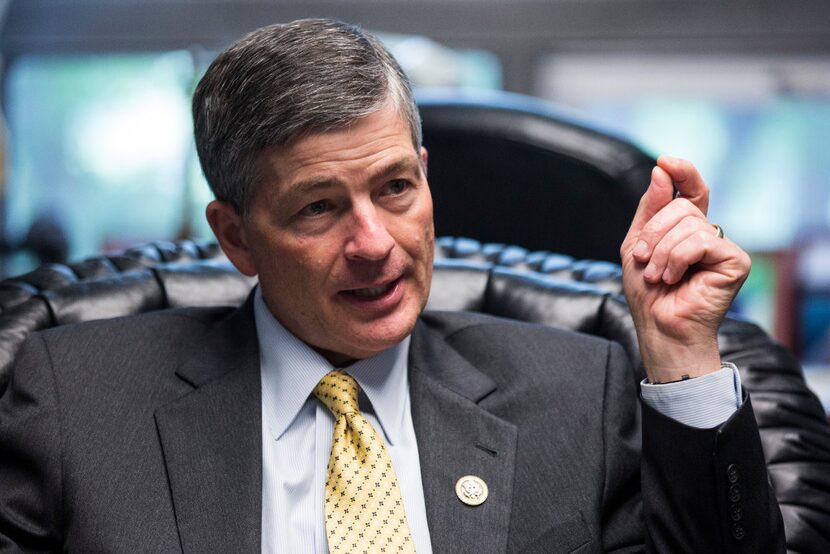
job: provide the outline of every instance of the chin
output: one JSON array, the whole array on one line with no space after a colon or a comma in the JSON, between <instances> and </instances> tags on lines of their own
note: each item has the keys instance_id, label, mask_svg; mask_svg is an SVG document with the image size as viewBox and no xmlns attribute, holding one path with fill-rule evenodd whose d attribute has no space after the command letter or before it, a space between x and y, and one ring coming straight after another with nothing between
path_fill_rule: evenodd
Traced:
<instances>
[{"instance_id":1,"label":"chin","mask_svg":"<svg viewBox=\"0 0 830 554\"><path fill-rule=\"evenodd\" d=\"M386 315L369 317L364 313L355 313L351 311L337 313L337 317L328 318L328 335L333 341L321 342L329 352L338 352L352 359L363 359L377 354L400 343L411 333L423 308L420 294L416 295L407 295L399 306Z\"/></svg>"},{"instance_id":2,"label":"chin","mask_svg":"<svg viewBox=\"0 0 830 554\"><path fill-rule=\"evenodd\" d=\"M364 358L369 357L398 344L411 333L415 325L417 315L401 321L397 321L392 325L387 324L379 325L378 323L370 324L367 329L364 325L355 327L355 334L351 337L352 343L355 347L355 351L359 351L363 354L359 358Z\"/></svg>"},{"instance_id":3,"label":"chin","mask_svg":"<svg viewBox=\"0 0 830 554\"><path fill-rule=\"evenodd\" d=\"M398 344L411 333L411 328L405 331L397 333L385 333L381 335L372 335L359 337L356 341L358 348L365 354L361 357L369 357Z\"/></svg>"}]
</instances>

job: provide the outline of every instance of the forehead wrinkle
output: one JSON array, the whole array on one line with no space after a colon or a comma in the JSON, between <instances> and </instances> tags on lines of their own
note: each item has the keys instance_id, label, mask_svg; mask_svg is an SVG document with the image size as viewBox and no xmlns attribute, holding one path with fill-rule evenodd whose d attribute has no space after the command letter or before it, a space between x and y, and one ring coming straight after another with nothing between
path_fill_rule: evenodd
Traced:
<instances>
[{"instance_id":1,"label":"forehead wrinkle","mask_svg":"<svg viewBox=\"0 0 830 554\"><path fill-rule=\"evenodd\" d=\"M281 183L282 194L301 196L325 189L346 186L351 179L357 176L368 181L375 181L394 173L408 173L418 178L424 175L420 157L407 138L406 152L398 152L389 156L385 151L399 149L402 145L397 143L397 131L391 131L386 127L381 130L381 134L366 142L343 149L344 137L361 131L349 127L299 139L294 143L266 148L259 160L262 173L269 174L271 182ZM311 146L307 144L307 138L315 138L315 143ZM292 174L298 179L292 182Z\"/></svg>"},{"instance_id":2,"label":"forehead wrinkle","mask_svg":"<svg viewBox=\"0 0 830 554\"><path fill-rule=\"evenodd\" d=\"M324 190L346 186L345 181L336 175L319 175L310 177L288 184L284 194L294 196L303 196ZM395 174L408 173L420 177L421 173L421 167L419 161L408 155L397 159L375 170L367 170L368 181L376 181Z\"/></svg>"},{"instance_id":3,"label":"forehead wrinkle","mask_svg":"<svg viewBox=\"0 0 830 554\"><path fill-rule=\"evenodd\" d=\"M302 196L323 190L334 188L343 185L342 180L335 176L313 176L309 178L300 180L294 183L289 184L285 194L296 196Z\"/></svg>"},{"instance_id":4,"label":"forehead wrinkle","mask_svg":"<svg viewBox=\"0 0 830 554\"><path fill-rule=\"evenodd\" d=\"M372 172L370 178L372 180L378 180L394 174L407 173L420 177L421 173L421 165L418 159L414 159L410 156L406 156L398 159Z\"/></svg>"}]
</instances>

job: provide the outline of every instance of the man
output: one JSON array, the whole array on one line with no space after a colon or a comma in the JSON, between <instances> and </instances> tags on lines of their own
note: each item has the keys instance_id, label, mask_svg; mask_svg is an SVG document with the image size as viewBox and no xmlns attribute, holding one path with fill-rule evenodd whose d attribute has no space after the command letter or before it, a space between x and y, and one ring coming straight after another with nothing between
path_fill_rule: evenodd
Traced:
<instances>
[{"instance_id":1,"label":"man","mask_svg":"<svg viewBox=\"0 0 830 554\"><path fill-rule=\"evenodd\" d=\"M242 273L260 277L256 290L239 310L180 310L59 329L32 337L21 352L8 391L0 404L0 545L4 551L27 550L238 552L374 552L389 544L394 552L784 551L781 517L769 486L749 399L741 395L735 368L720 367L716 330L749 269L748 256L706 221L707 188L689 163L661 157L621 249L626 287L648 376L641 411L629 362L619 346L594 338L470 314L422 314L430 289L433 246L432 208L418 118L408 82L394 60L373 37L338 21L307 20L260 29L236 43L214 61L194 94L195 131L201 164L216 197L206 215L226 254Z\"/></svg>"}]
</instances>

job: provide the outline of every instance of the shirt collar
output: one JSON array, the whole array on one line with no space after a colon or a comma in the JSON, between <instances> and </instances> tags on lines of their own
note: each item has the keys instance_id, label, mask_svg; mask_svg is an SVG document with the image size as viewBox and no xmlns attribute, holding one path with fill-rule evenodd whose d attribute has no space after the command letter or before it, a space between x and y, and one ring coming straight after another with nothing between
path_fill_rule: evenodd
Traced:
<instances>
[{"instance_id":1,"label":"shirt collar","mask_svg":"<svg viewBox=\"0 0 830 554\"><path fill-rule=\"evenodd\" d=\"M254 301L254 311L257 334L259 341L264 417L274 439L279 440L295 419L316 385L333 367L326 359L284 328L266 306L258 286ZM409 336L396 345L373 356L356 362L342 369L354 377L367 397L381 426L387 442L393 445L401 437L405 412L408 407L408 356L410 340Z\"/></svg>"}]
</instances>

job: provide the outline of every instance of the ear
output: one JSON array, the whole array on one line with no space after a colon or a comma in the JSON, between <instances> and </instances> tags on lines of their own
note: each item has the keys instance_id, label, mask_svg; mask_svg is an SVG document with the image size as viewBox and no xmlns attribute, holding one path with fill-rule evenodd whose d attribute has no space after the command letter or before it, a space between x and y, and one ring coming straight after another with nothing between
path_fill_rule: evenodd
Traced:
<instances>
[{"instance_id":1,"label":"ear","mask_svg":"<svg viewBox=\"0 0 830 554\"><path fill-rule=\"evenodd\" d=\"M233 265L243 274L249 276L255 276L257 272L245 234L244 220L232 205L224 201L214 200L206 206L206 218L221 247Z\"/></svg>"},{"instance_id":2,"label":"ear","mask_svg":"<svg viewBox=\"0 0 830 554\"><path fill-rule=\"evenodd\" d=\"M420 156L422 164L422 168L425 177L427 177L428 169L428 153L425 147L421 146Z\"/></svg>"}]
</instances>

